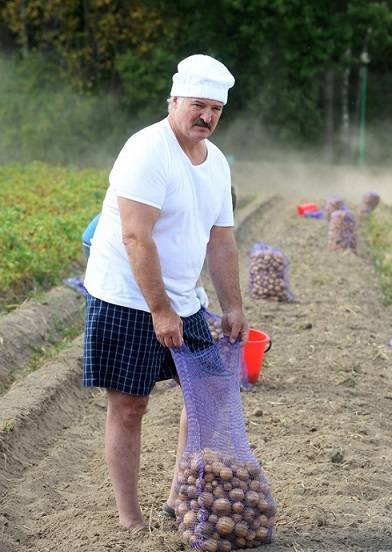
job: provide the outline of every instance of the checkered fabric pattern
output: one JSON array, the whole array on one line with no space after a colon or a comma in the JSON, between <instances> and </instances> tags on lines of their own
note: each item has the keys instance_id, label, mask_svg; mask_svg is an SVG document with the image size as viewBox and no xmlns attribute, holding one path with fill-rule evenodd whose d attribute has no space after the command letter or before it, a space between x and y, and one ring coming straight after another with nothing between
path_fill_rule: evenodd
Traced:
<instances>
[{"instance_id":1,"label":"checkered fabric pattern","mask_svg":"<svg viewBox=\"0 0 392 552\"><path fill-rule=\"evenodd\" d=\"M146 396L150 394L156 382L178 376L169 348L162 346L156 338L153 327L151 313L107 303L88 294L85 325L83 373L83 385L112 389L138 396ZM211 346L213 341L202 310L189 317L182 318L184 326L184 341L192 352L197 352Z\"/></svg>"}]
</instances>

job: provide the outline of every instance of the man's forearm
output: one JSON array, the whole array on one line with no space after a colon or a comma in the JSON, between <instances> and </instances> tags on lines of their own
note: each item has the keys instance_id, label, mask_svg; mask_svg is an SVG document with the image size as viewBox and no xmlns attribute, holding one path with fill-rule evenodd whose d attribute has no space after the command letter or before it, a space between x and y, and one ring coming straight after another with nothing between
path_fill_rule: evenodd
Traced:
<instances>
[{"instance_id":1,"label":"man's forearm","mask_svg":"<svg viewBox=\"0 0 392 552\"><path fill-rule=\"evenodd\" d=\"M242 303L239 279L238 258L238 253L234 241L221 244L217 247L209 247L207 250L207 260L208 270L218 298L221 307L223 312L231 310L242 309Z\"/></svg>"},{"instance_id":2,"label":"man's forearm","mask_svg":"<svg viewBox=\"0 0 392 552\"><path fill-rule=\"evenodd\" d=\"M159 257L155 243L152 239L146 239L142 241L136 240L129 240L124 243L134 275L144 297L152 313L171 307L170 300L165 290L162 277Z\"/></svg>"}]
</instances>

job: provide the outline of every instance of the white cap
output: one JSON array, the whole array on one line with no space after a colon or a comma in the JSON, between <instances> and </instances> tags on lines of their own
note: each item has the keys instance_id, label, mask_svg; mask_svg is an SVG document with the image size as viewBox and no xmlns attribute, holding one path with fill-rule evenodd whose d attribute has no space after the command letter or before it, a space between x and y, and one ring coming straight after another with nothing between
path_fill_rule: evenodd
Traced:
<instances>
[{"instance_id":1,"label":"white cap","mask_svg":"<svg viewBox=\"0 0 392 552\"><path fill-rule=\"evenodd\" d=\"M234 77L222 63L215 59L206 55L197 54L186 58L178 64L178 71L173 77L173 83L170 95L173 96L203 98L219 101L227 104L228 89L234 85L235 81Z\"/></svg>"}]
</instances>

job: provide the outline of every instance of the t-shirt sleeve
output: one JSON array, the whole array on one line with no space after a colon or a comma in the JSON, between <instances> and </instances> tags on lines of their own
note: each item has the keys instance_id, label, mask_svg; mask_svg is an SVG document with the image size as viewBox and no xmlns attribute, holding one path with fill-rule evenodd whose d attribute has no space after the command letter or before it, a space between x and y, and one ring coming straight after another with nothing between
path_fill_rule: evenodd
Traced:
<instances>
[{"instance_id":1,"label":"t-shirt sleeve","mask_svg":"<svg viewBox=\"0 0 392 552\"><path fill-rule=\"evenodd\" d=\"M167 182L164 158L166 153L157 145L156 140L149 141L147 137L133 136L127 141L116 160L109 176L109 180L117 196L137 201L156 208L161 209L166 195Z\"/></svg>"},{"instance_id":2,"label":"t-shirt sleeve","mask_svg":"<svg viewBox=\"0 0 392 552\"><path fill-rule=\"evenodd\" d=\"M221 210L215 222L214 226L220 226L225 227L234 226L234 220L232 203L231 190L231 181L230 170L228 165L226 162L225 171L226 171L225 188L224 193Z\"/></svg>"}]
</instances>

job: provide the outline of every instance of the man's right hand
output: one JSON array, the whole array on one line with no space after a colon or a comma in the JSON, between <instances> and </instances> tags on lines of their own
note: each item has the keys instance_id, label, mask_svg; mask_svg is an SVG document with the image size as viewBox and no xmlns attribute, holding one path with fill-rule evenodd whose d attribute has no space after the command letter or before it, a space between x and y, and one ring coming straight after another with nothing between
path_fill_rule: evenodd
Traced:
<instances>
[{"instance_id":1,"label":"man's right hand","mask_svg":"<svg viewBox=\"0 0 392 552\"><path fill-rule=\"evenodd\" d=\"M158 340L163 346L171 348L174 347L180 347L183 343L183 324L182 320L170 306L169 308L163 309L156 312L151 312L155 334Z\"/></svg>"}]
</instances>

